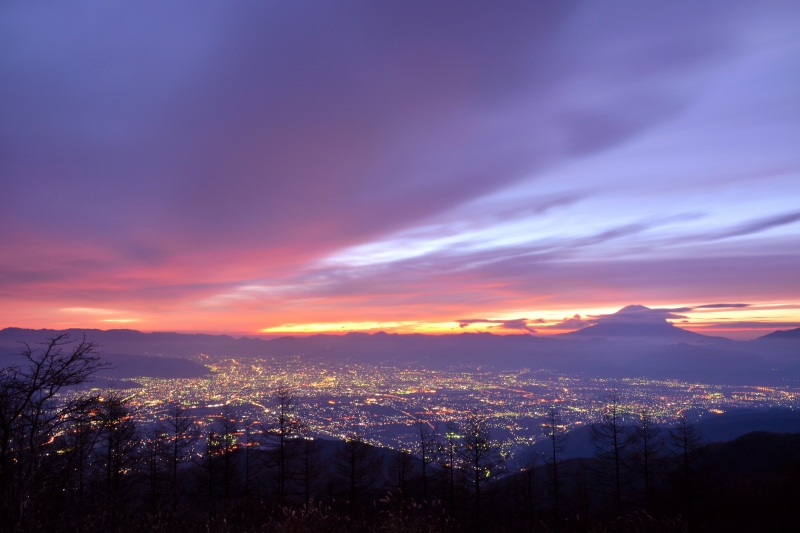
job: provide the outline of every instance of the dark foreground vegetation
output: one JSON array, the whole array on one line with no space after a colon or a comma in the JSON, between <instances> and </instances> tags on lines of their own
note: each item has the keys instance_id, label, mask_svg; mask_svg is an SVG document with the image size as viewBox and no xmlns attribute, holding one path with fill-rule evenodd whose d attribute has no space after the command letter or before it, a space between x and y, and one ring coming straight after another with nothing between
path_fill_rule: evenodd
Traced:
<instances>
[{"instance_id":1,"label":"dark foreground vegetation","mask_svg":"<svg viewBox=\"0 0 800 533\"><path fill-rule=\"evenodd\" d=\"M192 420L179 405L165 409L158 427L140 428L125 398L115 394L62 397L57 393L85 381L102 366L92 344L58 336L43 346L24 350L25 364L0 370L0 532L39 531L122 532L145 531L274 532L371 532L686 531L794 531L800 515L800 434L752 433L726 444L704 444L691 423L684 419L668 430L656 426L646 411L631 419L623 416L613 391L604 415L591 431L596 453L592 459L559 460L565 439L556 409L550 410L548 451L510 459L492 444L487 420L475 415L459 425L435 426L419 419L417 447L411 453L375 448L353 434L344 442L308 439L289 390L277 390L267 419L240 424L229 412L211 422Z\"/></svg>"}]
</instances>

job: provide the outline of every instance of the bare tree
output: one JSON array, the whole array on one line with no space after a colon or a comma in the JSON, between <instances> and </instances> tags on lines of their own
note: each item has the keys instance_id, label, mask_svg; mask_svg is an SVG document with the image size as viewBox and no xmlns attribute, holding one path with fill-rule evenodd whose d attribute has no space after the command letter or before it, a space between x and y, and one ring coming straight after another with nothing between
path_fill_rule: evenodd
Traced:
<instances>
[{"instance_id":1,"label":"bare tree","mask_svg":"<svg viewBox=\"0 0 800 533\"><path fill-rule=\"evenodd\" d=\"M599 467L596 471L601 485L606 493L610 493L613 499L618 517L623 515L623 487L626 483L625 472L626 454L630 445L630 440L623 419L623 413L618 393L615 388L611 393L607 404L602 412L599 423L593 424L591 428L590 438L595 447L595 454L599 461Z\"/></svg>"},{"instance_id":2,"label":"bare tree","mask_svg":"<svg viewBox=\"0 0 800 533\"><path fill-rule=\"evenodd\" d=\"M546 421L548 445L548 456L547 463L553 501L556 530L560 528L561 482L559 467L559 460L565 446L567 436L563 429L563 425L560 417L560 413L554 405L549 410Z\"/></svg>"},{"instance_id":3,"label":"bare tree","mask_svg":"<svg viewBox=\"0 0 800 533\"><path fill-rule=\"evenodd\" d=\"M418 418L415 423L418 436L417 447L420 457L421 474L423 495L423 501L427 501L428 497L428 488L429 466L435 459L435 455L437 446L437 436L436 427L432 427L428 421Z\"/></svg>"},{"instance_id":4,"label":"bare tree","mask_svg":"<svg viewBox=\"0 0 800 533\"><path fill-rule=\"evenodd\" d=\"M64 449L68 451L67 456L71 463L71 467L75 473L74 488L77 499L76 505L79 525L82 523L85 506L85 497L88 484L92 478L93 457L96 451L97 444L101 434L101 421L99 405L99 398L91 397L77 407L71 416L71 424L65 435L65 445Z\"/></svg>"},{"instance_id":5,"label":"bare tree","mask_svg":"<svg viewBox=\"0 0 800 533\"><path fill-rule=\"evenodd\" d=\"M645 509L648 513L652 513L654 498L654 475L656 466L664 448L664 443L660 428L656 424L649 409L645 408L640 411L631 435L631 446L637 466L644 484L644 495Z\"/></svg>"},{"instance_id":6,"label":"bare tree","mask_svg":"<svg viewBox=\"0 0 800 533\"><path fill-rule=\"evenodd\" d=\"M287 495L287 486L294 476L291 470L291 464L297 450L290 446L290 441L301 437L305 429L305 424L297 411L297 405L291 390L285 387L280 387L274 394L277 404L274 416L267 433L273 444L269 454L270 461L274 466L276 471L277 493L279 505L284 505Z\"/></svg>"},{"instance_id":7,"label":"bare tree","mask_svg":"<svg viewBox=\"0 0 800 533\"><path fill-rule=\"evenodd\" d=\"M463 445L459 451L461 460L473 493L475 508L475 529L480 532L481 522L482 499L485 485L491 481L493 476L497 474L497 467L501 464L502 460L499 447L490 440L490 431L488 425L488 418L480 415L471 415L463 425Z\"/></svg>"},{"instance_id":8,"label":"bare tree","mask_svg":"<svg viewBox=\"0 0 800 533\"><path fill-rule=\"evenodd\" d=\"M221 417L216 424L217 426L217 431L216 435L218 444L218 452L221 456L223 498L226 504L229 500L231 483L235 471L232 464L232 453L235 448L235 434L238 428L238 424L230 406L226 404L223 408Z\"/></svg>"},{"instance_id":9,"label":"bare tree","mask_svg":"<svg viewBox=\"0 0 800 533\"><path fill-rule=\"evenodd\" d=\"M445 476L448 490L450 510L454 509L456 501L455 497L456 477L459 470L459 444L462 437L458 425L453 422L446 423L446 429L443 442L439 444L438 451L439 462L442 472Z\"/></svg>"},{"instance_id":10,"label":"bare tree","mask_svg":"<svg viewBox=\"0 0 800 533\"><path fill-rule=\"evenodd\" d=\"M52 336L37 349L25 344L20 354L22 358L21 365L0 369L0 525L0 530L15 531L31 510L28 504L47 486L48 471L42 469L43 457L48 453L48 448L71 420L71 416L85 404L85 399L56 401L57 395L66 387L83 383L104 366L95 352L97 345L84 339L74 343L67 334Z\"/></svg>"},{"instance_id":11,"label":"bare tree","mask_svg":"<svg viewBox=\"0 0 800 533\"><path fill-rule=\"evenodd\" d=\"M405 501L409 491L408 488L415 471L415 458L406 450L400 450L393 456L389 466L391 475L396 481L396 487L399 492L401 501Z\"/></svg>"},{"instance_id":12,"label":"bare tree","mask_svg":"<svg viewBox=\"0 0 800 533\"><path fill-rule=\"evenodd\" d=\"M113 392L100 399L100 418L101 428L100 445L105 457L104 466L106 483L105 488L108 502L119 493L123 472L130 467L135 458L137 429L133 419L132 412L127 403L127 399Z\"/></svg>"},{"instance_id":13,"label":"bare tree","mask_svg":"<svg viewBox=\"0 0 800 533\"><path fill-rule=\"evenodd\" d=\"M690 529L692 528L692 513L694 505L696 478L697 474L696 469L702 446L702 436L686 416L682 415L678 419L675 426L669 431L669 441L673 450L680 460L680 468L675 472L678 484L683 493L685 509L686 521Z\"/></svg>"},{"instance_id":14,"label":"bare tree","mask_svg":"<svg viewBox=\"0 0 800 533\"><path fill-rule=\"evenodd\" d=\"M534 517L536 486L536 470L539 464L540 456L538 453L532 453L522 460L519 473L516 479L517 480L521 497L523 510L523 515L528 523L532 522Z\"/></svg>"},{"instance_id":15,"label":"bare tree","mask_svg":"<svg viewBox=\"0 0 800 533\"><path fill-rule=\"evenodd\" d=\"M252 420L245 419L243 422L243 438L241 444L244 451L244 498L243 502L245 508L247 508L251 494L251 456L250 449L253 445L253 441L251 435L251 428L254 423Z\"/></svg>"},{"instance_id":16,"label":"bare tree","mask_svg":"<svg viewBox=\"0 0 800 533\"><path fill-rule=\"evenodd\" d=\"M203 481L206 485L206 496L208 497L207 510L209 516L213 516L216 511L216 498L218 475L218 464L221 453L222 443L222 439L211 427L205 439L205 448L202 455L201 462L204 477Z\"/></svg>"},{"instance_id":17,"label":"bare tree","mask_svg":"<svg viewBox=\"0 0 800 533\"><path fill-rule=\"evenodd\" d=\"M189 459L189 453L195 437L191 430L194 421L185 408L175 405L168 409L164 420L161 425L161 432L165 445L159 450L168 469L168 476L171 512L176 513L180 501L183 495L182 484L180 478L180 466Z\"/></svg>"},{"instance_id":18,"label":"bare tree","mask_svg":"<svg viewBox=\"0 0 800 533\"><path fill-rule=\"evenodd\" d=\"M307 437L299 443L299 475L300 485L303 501L306 508L310 505L312 496L318 489L320 479L325 469L320 459L320 455L321 445L320 441Z\"/></svg>"},{"instance_id":19,"label":"bare tree","mask_svg":"<svg viewBox=\"0 0 800 533\"><path fill-rule=\"evenodd\" d=\"M359 505L365 494L375 487L376 483L383 474L383 461L374 447L364 442L360 435L350 434L347 438L342 448L338 450L334 456L334 464L339 481L351 506L355 507Z\"/></svg>"},{"instance_id":20,"label":"bare tree","mask_svg":"<svg viewBox=\"0 0 800 533\"><path fill-rule=\"evenodd\" d=\"M162 482L165 476L164 454L163 451L167 444L163 439L163 432L162 428L156 427L145 437L143 445L144 458L149 491L149 495L148 499L151 513L155 513L158 510L161 499L161 490Z\"/></svg>"}]
</instances>

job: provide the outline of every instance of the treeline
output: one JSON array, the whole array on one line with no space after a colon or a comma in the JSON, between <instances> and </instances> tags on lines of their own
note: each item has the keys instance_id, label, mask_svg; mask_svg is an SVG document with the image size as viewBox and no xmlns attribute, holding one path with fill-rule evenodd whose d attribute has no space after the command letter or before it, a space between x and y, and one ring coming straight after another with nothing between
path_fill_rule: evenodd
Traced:
<instances>
[{"instance_id":1,"label":"treeline","mask_svg":"<svg viewBox=\"0 0 800 533\"><path fill-rule=\"evenodd\" d=\"M321 533L339 531L500 531L776 531L796 522L800 456L799 436L751 436L735 446L704 445L688 419L667 430L658 427L646 410L633 419L620 409L618 396L613 392L600 421L591 428L596 457L583 460L560 460L566 437L558 410L552 409L547 420L547 452L506 458L492 441L488 420L477 415L440 427L420 418L415 425L417 441L413 451L395 451L374 447L354 433L344 441L311 440L289 389L276 390L269 419L241 420L226 408L214 421L193 419L180 405L166 408L156 426L138 427L127 399L116 394L96 395L62 394L70 387L84 382L103 365L90 342L71 342L67 336L56 336L40 349L23 349L24 364L0 370L0 532L39 531L109 532L201 530L216 532L284 531Z\"/></svg>"}]
</instances>

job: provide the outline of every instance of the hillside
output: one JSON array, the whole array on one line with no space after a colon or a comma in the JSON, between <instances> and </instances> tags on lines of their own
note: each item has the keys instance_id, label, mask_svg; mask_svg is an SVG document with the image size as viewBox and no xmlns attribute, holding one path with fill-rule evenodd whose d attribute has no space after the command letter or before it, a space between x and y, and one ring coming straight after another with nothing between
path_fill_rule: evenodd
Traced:
<instances>
[{"instance_id":1,"label":"hillside","mask_svg":"<svg viewBox=\"0 0 800 533\"><path fill-rule=\"evenodd\" d=\"M720 415L709 414L704 417L695 424L696 429L702 437L703 442L712 443L731 441L751 432L790 433L800 433L800 412L788 409L779 409L747 409L733 410ZM593 457L595 452L594 446L590 439L590 426L585 426L568 433L563 452L560 456L564 459L585 458ZM548 454L548 442L534 444L531 450L536 453ZM664 426L663 431L665 435L670 428Z\"/></svg>"}]
</instances>

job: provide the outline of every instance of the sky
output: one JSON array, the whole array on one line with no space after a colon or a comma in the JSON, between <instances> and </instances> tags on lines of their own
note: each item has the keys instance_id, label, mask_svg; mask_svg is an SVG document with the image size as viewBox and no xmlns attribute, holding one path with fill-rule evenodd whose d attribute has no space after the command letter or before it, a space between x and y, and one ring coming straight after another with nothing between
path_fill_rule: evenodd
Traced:
<instances>
[{"instance_id":1,"label":"sky","mask_svg":"<svg viewBox=\"0 0 800 533\"><path fill-rule=\"evenodd\" d=\"M724 1L356 2L6 2L0 5L0 327L89 327L264 335L343 331L557 333L588 325L629 304L663 309L679 327L744 339L800 324L800 2Z\"/></svg>"}]
</instances>

